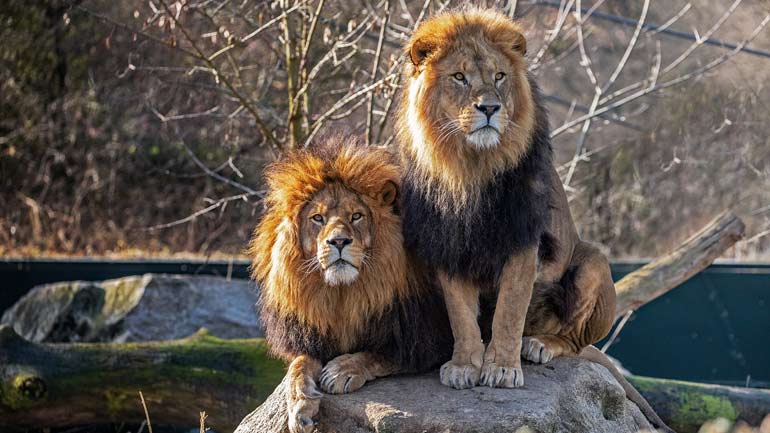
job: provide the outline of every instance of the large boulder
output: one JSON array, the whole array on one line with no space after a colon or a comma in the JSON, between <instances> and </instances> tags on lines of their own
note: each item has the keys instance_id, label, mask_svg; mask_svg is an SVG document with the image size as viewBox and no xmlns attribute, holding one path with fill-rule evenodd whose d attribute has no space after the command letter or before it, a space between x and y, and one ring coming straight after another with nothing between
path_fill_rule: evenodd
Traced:
<instances>
[{"instance_id":1,"label":"large boulder","mask_svg":"<svg viewBox=\"0 0 770 433\"><path fill-rule=\"evenodd\" d=\"M191 276L156 274L147 274L97 282L74 281L43 285L34 288L3 314L0 324L9 325L25 339L37 342L110 342L166 340L186 337L205 327L212 335L222 338L247 338L263 336L255 309L258 294L253 283L247 280L204 276Z\"/></svg>"},{"instance_id":2,"label":"large boulder","mask_svg":"<svg viewBox=\"0 0 770 433\"><path fill-rule=\"evenodd\" d=\"M481 387L465 390L454 390L440 384L437 372L414 376L398 376L375 380L354 393L343 395L323 395L317 426L317 432L378 433L434 432L477 433L529 432L546 433L631 433L653 429L635 404L628 400L622 388L604 367L582 359L572 358L559 358L546 365L524 364L525 386L519 389L496 389ZM286 433L286 380L272 395L258 408L243 420L235 433Z\"/></svg>"}]
</instances>

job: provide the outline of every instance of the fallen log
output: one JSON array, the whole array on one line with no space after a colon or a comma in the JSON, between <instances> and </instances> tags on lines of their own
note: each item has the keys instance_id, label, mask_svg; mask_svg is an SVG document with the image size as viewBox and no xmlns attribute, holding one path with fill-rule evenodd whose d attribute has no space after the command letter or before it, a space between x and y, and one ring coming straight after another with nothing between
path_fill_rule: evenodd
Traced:
<instances>
[{"instance_id":1,"label":"fallen log","mask_svg":"<svg viewBox=\"0 0 770 433\"><path fill-rule=\"evenodd\" d=\"M142 390L153 423L186 426L198 426L200 410L208 413L207 424L221 432L232 431L244 415L260 404L282 378L286 370L281 362L268 356L263 339L222 340L201 331L188 338L173 341L117 344L92 343L60 344L39 344L24 340L9 327L0 325L0 431L115 422L140 422L146 418L137 393Z\"/></svg>"},{"instance_id":2,"label":"fallen log","mask_svg":"<svg viewBox=\"0 0 770 433\"><path fill-rule=\"evenodd\" d=\"M640 392L669 427L680 433L697 432L705 421L720 418L724 418L733 421L741 420L757 427L770 412L770 390L750 388L743 388L687 382L674 380L633 376L627 378Z\"/></svg>"},{"instance_id":3,"label":"fallen log","mask_svg":"<svg viewBox=\"0 0 770 433\"><path fill-rule=\"evenodd\" d=\"M710 223L684 242L672 252L660 257L637 270L630 273L615 283L617 298L616 318L619 318L647 303L678 286L707 267L717 258L744 236L745 226L741 220L729 211L721 214Z\"/></svg>"}]
</instances>

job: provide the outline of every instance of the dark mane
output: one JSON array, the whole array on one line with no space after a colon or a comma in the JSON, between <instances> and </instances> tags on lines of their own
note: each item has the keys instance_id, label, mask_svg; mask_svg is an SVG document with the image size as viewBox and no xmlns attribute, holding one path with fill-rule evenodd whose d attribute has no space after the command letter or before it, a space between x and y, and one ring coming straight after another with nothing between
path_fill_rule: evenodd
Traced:
<instances>
[{"instance_id":1,"label":"dark mane","mask_svg":"<svg viewBox=\"0 0 770 433\"><path fill-rule=\"evenodd\" d=\"M412 283L431 288L418 295L399 302L395 302L382 314L366 322L366 326L360 330L357 340L353 348L347 352L341 351L337 344L327 335L323 335L311 326L304 324L295 317L282 317L264 303L260 303L260 316L272 353L284 359L289 360L298 355L305 354L325 363L342 354L364 351L382 355L401 368L401 372L424 372L437 367L441 363L451 358L453 339L444 301L440 289L431 286L431 279L424 275L420 280Z\"/></svg>"},{"instance_id":2,"label":"dark mane","mask_svg":"<svg viewBox=\"0 0 770 433\"><path fill-rule=\"evenodd\" d=\"M457 212L444 212L434 204L439 201L432 196L441 193L441 184L435 181L427 189L416 176L414 166L407 158L403 185L403 201L404 233L407 249L423 260L429 267L471 279L485 288L495 284L506 261L512 254L525 248L541 242L550 221L551 198L550 194L550 168L552 157L547 114L543 106L536 83L530 76L535 108L535 126L528 150L517 166L507 169L481 188L480 196L476 198L476 205L458 207Z\"/></svg>"}]
</instances>

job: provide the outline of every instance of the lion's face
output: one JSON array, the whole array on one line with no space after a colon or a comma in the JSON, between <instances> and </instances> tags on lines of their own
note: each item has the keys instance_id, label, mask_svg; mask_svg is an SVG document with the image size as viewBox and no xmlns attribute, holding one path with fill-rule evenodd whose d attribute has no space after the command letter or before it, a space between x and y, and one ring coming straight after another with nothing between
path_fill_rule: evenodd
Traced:
<instances>
[{"instance_id":1,"label":"lion's face","mask_svg":"<svg viewBox=\"0 0 770 433\"><path fill-rule=\"evenodd\" d=\"M328 186L317 193L301 212L299 221L302 249L311 270L319 269L327 284L334 286L351 284L357 279L372 243L373 229L371 211L359 195L335 183Z\"/></svg>"},{"instance_id":2,"label":"lion's face","mask_svg":"<svg viewBox=\"0 0 770 433\"><path fill-rule=\"evenodd\" d=\"M508 79L515 74L510 60L497 49L485 41L475 41L471 44L462 44L437 62L427 65L426 76L426 93L432 93L433 99L438 101L435 109L426 113L431 117L427 120L437 126L440 135L458 134L463 137L466 144L480 150L497 147L511 120L509 115L516 109L515 95L512 89L516 83L516 79Z\"/></svg>"},{"instance_id":3,"label":"lion's face","mask_svg":"<svg viewBox=\"0 0 770 433\"><path fill-rule=\"evenodd\" d=\"M530 91L526 75L526 40L515 23L498 14L486 11L475 11L464 14L450 14L433 18L420 27L413 37L409 50L414 69L409 85L409 105L417 108L413 122L423 122L418 128L430 130L433 141L441 143L453 142L478 150L492 149L501 144L502 138L514 134L523 116L529 115Z\"/></svg>"},{"instance_id":4,"label":"lion's face","mask_svg":"<svg viewBox=\"0 0 770 433\"><path fill-rule=\"evenodd\" d=\"M528 75L526 57L526 40L519 25L504 15L490 10L471 9L463 12L441 14L419 25L407 47L411 61L405 66L406 88L399 113L398 131L403 155L413 168L415 176L423 180L422 186L437 181L442 191L437 193L438 207L449 212L458 205L469 205L478 195L481 187L504 170L516 166L527 151L535 123L535 107L533 91Z\"/></svg>"}]
</instances>

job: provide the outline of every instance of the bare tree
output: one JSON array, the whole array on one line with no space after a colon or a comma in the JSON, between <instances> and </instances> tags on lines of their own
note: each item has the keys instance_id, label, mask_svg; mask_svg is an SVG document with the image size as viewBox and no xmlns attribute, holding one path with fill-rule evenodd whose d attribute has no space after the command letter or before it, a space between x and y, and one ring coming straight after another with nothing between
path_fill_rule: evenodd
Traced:
<instances>
[{"instance_id":1,"label":"bare tree","mask_svg":"<svg viewBox=\"0 0 770 433\"><path fill-rule=\"evenodd\" d=\"M97 29L112 52L117 71L111 84L131 91L130 105L112 93L110 102L129 110L123 119L135 119L134 141L169 156L157 169L161 174L179 179L210 179L194 200L184 200L189 212L165 220L148 222L154 236L167 236L175 226L186 225L191 232L204 219L219 230L226 211L248 203L250 213L258 212L259 170L282 152L303 146L325 131L341 129L364 138L366 145L394 145L394 107L401 88L402 46L422 20L446 9L461 7L463 2L448 0L409 2L402 0L279 0L275 1L185 0L157 0L115 3L102 0L86 0L67 11L68 15L99 24ZM539 77L551 113L552 133L560 163L559 170L580 224L588 234L602 232L615 237L636 221L632 204L640 195L630 179L619 192L595 175L595 164L629 146L627 140L646 140L655 132L649 115L674 88L704 81L738 55L763 57L767 53L750 45L770 21L766 12L726 40L716 38L735 15L761 9L738 1L711 7L720 10L716 19L704 26L694 1L672 5L641 0L635 2L563 0L489 0L479 5L498 9L523 21L529 39L531 72ZM31 215L46 213L37 195L19 199ZM770 221L746 242L762 250ZM769 198L758 198L751 203L758 219L765 218ZM189 232L182 237L209 245L213 237ZM695 227L713 215L704 215L689 226ZM0 139L13 140L14 131Z\"/></svg>"}]
</instances>

